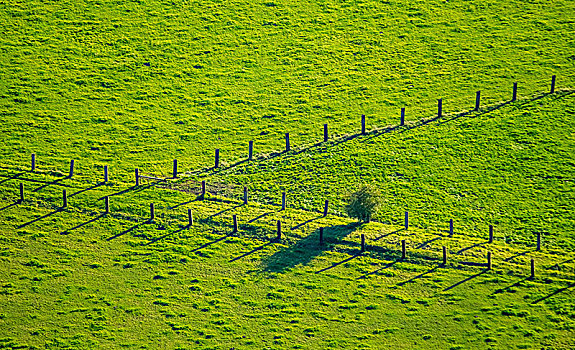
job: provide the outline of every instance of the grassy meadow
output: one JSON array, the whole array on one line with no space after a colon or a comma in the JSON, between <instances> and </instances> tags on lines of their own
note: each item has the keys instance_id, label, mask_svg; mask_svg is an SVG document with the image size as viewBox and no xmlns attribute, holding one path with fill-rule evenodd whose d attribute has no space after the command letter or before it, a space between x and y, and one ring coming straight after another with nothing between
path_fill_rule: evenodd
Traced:
<instances>
[{"instance_id":1,"label":"grassy meadow","mask_svg":"<svg viewBox=\"0 0 575 350\"><path fill-rule=\"evenodd\" d=\"M148 348L153 349L575 349L575 187L575 142L573 129L575 78L574 4L570 1L353 1L304 3L285 1L7 1L0 2L0 335L0 349ZM362 183L372 183L383 192L383 207L375 222L359 224L343 215L346 195ZM134 168L155 177L134 185ZM248 141L255 141L254 160L246 161ZM221 168L212 169L216 147L222 154ZM171 179L172 159L179 160L179 178ZM367 135L359 135L361 114L367 117ZM292 151L283 152L285 132L290 132ZM443 98L443 118L435 119L438 98ZM75 176L66 178L70 159L75 159ZM401 107L406 107L406 126L398 126ZM482 95L480 111L472 111L478 90ZM557 75L556 93L549 94L551 75ZM212 193L197 196L203 179ZM280 210L282 191L287 193L288 209ZM536 232L543 236L542 250L535 250ZM37 170L30 171L30 154L37 155ZM249 189L248 205L241 203L243 186ZM510 101L514 82L518 83L518 100ZM110 181L103 183L103 166L110 168ZM410 212L410 228L403 227L404 211ZM489 224L494 226L494 242L487 241ZM325 199L330 203L327 217L320 213ZM487 253L493 254L493 269L487 269ZM535 278L530 278L530 260L535 260ZM62 190L67 191L68 205L62 208ZM407 257L401 258L402 239L406 241ZM326 122L330 140L321 143ZM104 213L105 196L110 199L110 212ZM19 202L19 183L24 186L24 200ZM187 209L192 210L194 223L189 226ZM454 235L448 233L450 218L454 220ZM277 221L281 221L281 240L277 240ZM155 217L150 219L150 202L155 204ZM324 227L324 243L319 243L319 229ZM442 247L447 251L447 264L442 264ZM361 234L366 238L366 251L361 250Z\"/></svg>"}]
</instances>

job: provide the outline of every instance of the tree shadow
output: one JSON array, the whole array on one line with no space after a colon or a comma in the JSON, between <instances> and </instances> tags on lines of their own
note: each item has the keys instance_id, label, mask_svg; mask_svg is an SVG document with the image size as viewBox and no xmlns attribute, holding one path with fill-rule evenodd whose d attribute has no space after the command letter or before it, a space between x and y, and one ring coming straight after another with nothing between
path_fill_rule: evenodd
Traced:
<instances>
[{"instance_id":1,"label":"tree shadow","mask_svg":"<svg viewBox=\"0 0 575 350\"><path fill-rule=\"evenodd\" d=\"M83 189L69 195L69 197L72 197L82 193L85 192L92 190L101 186L105 184L105 182L101 182L97 184L92 186L85 189Z\"/></svg>"},{"instance_id":2,"label":"tree shadow","mask_svg":"<svg viewBox=\"0 0 575 350\"><path fill-rule=\"evenodd\" d=\"M144 225L152 222L152 220L147 220L147 221L140 223L137 224L117 234L106 239L108 241L110 241L126 234L133 231L138 228Z\"/></svg>"},{"instance_id":3,"label":"tree shadow","mask_svg":"<svg viewBox=\"0 0 575 350\"><path fill-rule=\"evenodd\" d=\"M51 212L40 217L36 218L17 227L17 229L20 229L30 225L34 223L49 217L60 212L64 211L64 209L62 208L57 208L57 209L52 212Z\"/></svg>"},{"instance_id":4,"label":"tree shadow","mask_svg":"<svg viewBox=\"0 0 575 350\"><path fill-rule=\"evenodd\" d=\"M480 272L474 275L468 277L450 286L445 288L444 291L447 291L452 289L475 278L480 276L484 274L488 271L490 271L487 269L485 269Z\"/></svg>"},{"instance_id":5,"label":"tree shadow","mask_svg":"<svg viewBox=\"0 0 575 350\"><path fill-rule=\"evenodd\" d=\"M231 262L236 261L238 260L254 253L261 250L270 245L273 244L273 241L270 241L253 249L252 250L245 253L230 260L228 261Z\"/></svg>"},{"instance_id":6,"label":"tree shadow","mask_svg":"<svg viewBox=\"0 0 575 350\"><path fill-rule=\"evenodd\" d=\"M528 250L521 252L514 255L510 257L504 259L503 261L507 262L512 260L518 257L523 256L524 256L530 252L531 252L531 250Z\"/></svg>"},{"instance_id":7,"label":"tree shadow","mask_svg":"<svg viewBox=\"0 0 575 350\"><path fill-rule=\"evenodd\" d=\"M397 286L402 286L415 280L421 278L426 275L431 273L437 270L438 268L438 266L436 266L431 269L422 273L407 280L402 282L397 283Z\"/></svg>"},{"instance_id":8,"label":"tree shadow","mask_svg":"<svg viewBox=\"0 0 575 350\"><path fill-rule=\"evenodd\" d=\"M72 231L82 227L96 221L101 218L107 215L105 214L101 214L97 216L72 228L66 230L61 232L60 234L62 235L66 235L70 233Z\"/></svg>"},{"instance_id":9,"label":"tree shadow","mask_svg":"<svg viewBox=\"0 0 575 350\"><path fill-rule=\"evenodd\" d=\"M569 285L563 288L558 289L551 293L547 295L532 302L531 304L536 304L542 301L546 300L551 297L558 294L563 292L571 288L575 287L575 283L570 283Z\"/></svg>"},{"instance_id":10,"label":"tree shadow","mask_svg":"<svg viewBox=\"0 0 575 350\"><path fill-rule=\"evenodd\" d=\"M319 229L313 233L291 245L278 251L271 256L267 257L263 262L264 270L270 272L276 272L280 273L294 267L299 264L307 265L312 260L321 253L323 249L331 244L335 244L339 243L346 237L355 231L361 224L359 223L352 223L348 225L340 225L324 228L324 246L320 245L319 240Z\"/></svg>"}]
</instances>

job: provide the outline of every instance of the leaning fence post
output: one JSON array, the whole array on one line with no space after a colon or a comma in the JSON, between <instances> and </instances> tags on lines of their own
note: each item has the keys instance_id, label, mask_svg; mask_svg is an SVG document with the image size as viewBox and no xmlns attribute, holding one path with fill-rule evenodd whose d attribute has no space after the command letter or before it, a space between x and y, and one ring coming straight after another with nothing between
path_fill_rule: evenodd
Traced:
<instances>
[{"instance_id":1,"label":"leaning fence post","mask_svg":"<svg viewBox=\"0 0 575 350\"><path fill-rule=\"evenodd\" d=\"M109 179L108 171L108 167L106 164L104 167L104 182L107 183Z\"/></svg>"},{"instance_id":2,"label":"leaning fence post","mask_svg":"<svg viewBox=\"0 0 575 350\"><path fill-rule=\"evenodd\" d=\"M220 155L220 151L219 149L215 149L215 159L214 168L218 168L219 167Z\"/></svg>"},{"instance_id":3,"label":"leaning fence post","mask_svg":"<svg viewBox=\"0 0 575 350\"><path fill-rule=\"evenodd\" d=\"M105 196L104 198L105 202L105 214L109 213L109 196Z\"/></svg>"},{"instance_id":4,"label":"leaning fence post","mask_svg":"<svg viewBox=\"0 0 575 350\"><path fill-rule=\"evenodd\" d=\"M323 214L324 217L327 216L328 212L328 207L329 201L327 200L325 200Z\"/></svg>"},{"instance_id":5,"label":"leaning fence post","mask_svg":"<svg viewBox=\"0 0 575 350\"><path fill-rule=\"evenodd\" d=\"M513 90L512 101L516 101L517 97L517 93L518 83L516 82L514 82L513 86Z\"/></svg>"},{"instance_id":6,"label":"leaning fence post","mask_svg":"<svg viewBox=\"0 0 575 350\"><path fill-rule=\"evenodd\" d=\"M281 241L281 221L279 220L277 220L277 240L278 242Z\"/></svg>"},{"instance_id":7,"label":"leaning fence post","mask_svg":"<svg viewBox=\"0 0 575 350\"><path fill-rule=\"evenodd\" d=\"M155 210L154 203L150 203L150 221L154 220L155 218Z\"/></svg>"},{"instance_id":8,"label":"leaning fence post","mask_svg":"<svg viewBox=\"0 0 575 350\"><path fill-rule=\"evenodd\" d=\"M365 115L362 115L361 118L361 133L363 136L366 132L366 119Z\"/></svg>"},{"instance_id":9,"label":"leaning fence post","mask_svg":"<svg viewBox=\"0 0 575 350\"><path fill-rule=\"evenodd\" d=\"M140 185L139 170L138 168L135 168L135 185L138 186Z\"/></svg>"},{"instance_id":10,"label":"leaning fence post","mask_svg":"<svg viewBox=\"0 0 575 350\"><path fill-rule=\"evenodd\" d=\"M192 209L188 208L188 225L190 228L193 224L193 220Z\"/></svg>"},{"instance_id":11,"label":"leaning fence post","mask_svg":"<svg viewBox=\"0 0 575 350\"><path fill-rule=\"evenodd\" d=\"M67 199L67 192L64 188L63 193L63 195L62 208L66 208L68 204Z\"/></svg>"},{"instance_id":12,"label":"leaning fence post","mask_svg":"<svg viewBox=\"0 0 575 350\"><path fill-rule=\"evenodd\" d=\"M554 93L555 91L556 75L552 75L551 85L550 92L550 93Z\"/></svg>"},{"instance_id":13,"label":"leaning fence post","mask_svg":"<svg viewBox=\"0 0 575 350\"><path fill-rule=\"evenodd\" d=\"M438 99L438 110L437 114L438 118L441 118L442 116L442 99Z\"/></svg>"},{"instance_id":14,"label":"leaning fence post","mask_svg":"<svg viewBox=\"0 0 575 350\"><path fill-rule=\"evenodd\" d=\"M539 232L536 233L537 237L537 245L536 250L539 251L541 250L541 233Z\"/></svg>"},{"instance_id":15,"label":"leaning fence post","mask_svg":"<svg viewBox=\"0 0 575 350\"><path fill-rule=\"evenodd\" d=\"M324 238L324 227L320 227L319 232L319 241L320 245L323 244Z\"/></svg>"},{"instance_id":16,"label":"leaning fence post","mask_svg":"<svg viewBox=\"0 0 575 350\"><path fill-rule=\"evenodd\" d=\"M478 111L480 107L481 91L477 91L476 93L475 110L476 111Z\"/></svg>"},{"instance_id":17,"label":"leaning fence post","mask_svg":"<svg viewBox=\"0 0 575 350\"><path fill-rule=\"evenodd\" d=\"M204 179L201 183L201 199L204 199L206 194L206 182Z\"/></svg>"},{"instance_id":18,"label":"leaning fence post","mask_svg":"<svg viewBox=\"0 0 575 350\"><path fill-rule=\"evenodd\" d=\"M323 141L326 142L328 141L328 124L324 124Z\"/></svg>"},{"instance_id":19,"label":"leaning fence post","mask_svg":"<svg viewBox=\"0 0 575 350\"><path fill-rule=\"evenodd\" d=\"M405 107L402 107L401 110L400 124L401 126L405 125Z\"/></svg>"},{"instance_id":20,"label":"leaning fence post","mask_svg":"<svg viewBox=\"0 0 575 350\"><path fill-rule=\"evenodd\" d=\"M493 241L494 236L494 232L493 225L489 225L489 238L488 243L492 243Z\"/></svg>"},{"instance_id":21,"label":"leaning fence post","mask_svg":"<svg viewBox=\"0 0 575 350\"><path fill-rule=\"evenodd\" d=\"M530 271L531 269L530 279L534 279L535 277L535 261L536 260L532 259L530 261Z\"/></svg>"},{"instance_id":22,"label":"leaning fence post","mask_svg":"<svg viewBox=\"0 0 575 350\"><path fill-rule=\"evenodd\" d=\"M253 149L254 141L249 141L248 146L248 160L252 160L253 158Z\"/></svg>"},{"instance_id":23,"label":"leaning fence post","mask_svg":"<svg viewBox=\"0 0 575 350\"><path fill-rule=\"evenodd\" d=\"M244 186L243 191L243 204L246 205L248 204L248 191L247 187Z\"/></svg>"},{"instance_id":24,"label":"leaning fence post","mask_svg":"<svg viewBox=\"0 0 575 350\"><path fill-rule=\"evenodd\" d=\"M285 150L286 152L290 151L290 142L289 133L285 133Z\"/></svg>"},{"instance_id":25,"label":"leaning fence post","mask_svg":"<svg viewBox=\"0 0 575 350\"><path fill-rule=\"evenodd\" d=\"M70 162L70 166L68 178L72 178L73 177L74 169L74 162L73 158Z\"/></svg>"},{"instance_id":26,"label":"leaning fence post","mask_svg":"<svg viewBox=\"0 0 575 350\"><path fill-rule=\"evenodd\" d=\"M492 268L492 256L491 252L487 252L487 270L491 270Z\"/></svg>"},{"instance_id":27,"label":"leaning fence post","mask_svg":"<svg viewBox=\"0 0 575 350\"><path fill-rule=\"evenodd\" d=\"M361 234L361 252L365 252L366 250L365 239L365 235L363 234Z\"/></svg>"},{"instance_id":28,"label":"leaning fence post","mask_svg":"<svg viewBox=\"0 0 575 350\"><path fill-rule=\"evenodd\" d=\"M31 154L31 171L35 171L36 165L36 154L32 153L34 154Z\"/></svg>"},{"instance_id":29,"label":"leaning fence post","mask_svg":"<svg viewBox=\"0 0 575 350\"><path fill-rule=\"evenodd\" d=\"M454 224L453 219L450 219L449 234L451 237L454 233Z\"/></svg>"},{"instance_id":30,"label":"leaning fence post","mask_svg":"<svg viewBox=\"0 0 575 350\"><path fill-rule=\"evenodd\" d=\"M177 159L174 159L173 162L173 176L171 176L175 179L177 178L178 170L178 163Z\"/></svg>"},{"instance_id":31,"label":"leaning fence post","mask_svg":"<svg viewBox=\"0 0 575 350\"><path fill-rule=\"evenodd\" d=\"M402 240L401 242L402 246L402 259L403 261L406 257L406 240Z\"/></svg>"},{"instance_id":32,"label":"leaning fence post","mask_svg":"<svg viewBox=\"0 0 575 350\"><path fill-rule=\"evenodd\" d=\"M409 226L409 213L407 210L405 213L404 224L405 230L407 230Z\"/></svg>"},{"instance_id":33,"label":"leaning fence post","mask_svg":"<svg viewBox=\"0 0 575 350\"><path fill-rule=\"evenodd\" d=\"M444 265L444 267L447 263L447 250L445 246L443 246L442 249L443 257L442 261L442 265Z\"/></svg>"},{"instance_id":34,"label":"leaning fence post","mask_svg":"<svg viewBox=\"0 0 575 350\"><path fill-rule=\"evenodd\" d=\"M286 192L282 192L282 210L286 210Z\"/></svg>"},{"instance_id":35,"label":"leaning fence post","mask_svg":"<svg viewBox=\"0 0 575 350\"><path fill-rule=\"evenodd\" d=\"M20 183L19 186L20 197L18 201L18 203L23 203L24 199L24 190L23 183Z\"/></svg>"},{"instance_id":36,"label":"leaning fence post","mask_svg":"<svg viewBox=\"0 0 575 350\"><path fill-rule=\"evenodd\" d=\"M233 216L233 233L237 233L238 231L238 225L237 216L235 213Z\"/></svg>"}]
</instances>

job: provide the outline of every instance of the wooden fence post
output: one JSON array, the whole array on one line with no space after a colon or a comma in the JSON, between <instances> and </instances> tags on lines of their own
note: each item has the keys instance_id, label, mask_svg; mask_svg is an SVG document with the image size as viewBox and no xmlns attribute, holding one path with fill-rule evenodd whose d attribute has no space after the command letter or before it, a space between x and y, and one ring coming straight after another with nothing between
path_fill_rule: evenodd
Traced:
<instances>
[{"instance_id":1,"label":"wooden fence post","mask_svg":"<svg viewBox=\"0 0 575 350\"><path fill-rule=\"evenodd\" d=\"M233 216L233 233L237 233L238 231L238 225L237 216L235 213Z\"/></svg>"},{"instance_id":2,"label":"wooden fence post","mask_svg":"<svg viewBox=\"0 0 575 350\"><path fill-rule=\"evenodd\" d=\"M556 75L552 75L551 85L550 92L550 93L554 93L555 91Z\"/></svg>"},{"instance_id":3,"label":"wooden fence post","mask_svg":"<svg viewBox=\"0 0 575 350\"><path fill-rule=\"evenodd\" d=\"M286 152L290 151L290 142L289 133L285 133L285 150Z\"/></svg>"},{"instance_id":4,"label":"wooden fence post","mask_svg":"<svg viewBox=\"0 0 575 350\"><path fill-rule=\"evenodd\" d=\"M514 82L513 86L513 90L512 101L516 101L517 97L517 93L518 83L516 82Z\"/></svg>"},{"instance_id":5,"label":"wooden fence post","mask_svg":"<svg viewBox=\"0 0 575 350\"><path fill-rule=\"evenodd\" d=\"M326 142L328 141L328 124L324 124L323 141Z\"/></svg>"},{"instance_id":6,"label":"wooden fence post","mask_svg":"<svg viewBox=\"0 0 575 350\"><path fill-rule=\"evenodd\" d=\"M441 118L442 116L442 99L438 99L438 110L437 114L438 118Z\"/></svg>"},{"instance_id":7,"label":"wooden fence post","mask_svg":"<svg viewBox=\"0 0 575 350\"><path fill-rule=\"evenodd\" d=\"M253 158L253 149L254 141L249 141L248 146L248 160L252 160Z\"/></svg>"},{"instance_id":8,"label":"wooden fence post","mask_svg":"<svg viewBox=\"0 0 575 350\"><path fill-rule=\"evenodd\" d=\"M281 221L279 220L277 220L277 236L276 238L278 242L281 241Z\"/></svg>"},{"instance_id":9,"label":"wooden fence post","mask_svg":"<svg viewBox=\"0 0 575 350\"><path fill-rule=\"evenodd\" d=\"M405 125L405 107L403 107L402 109L401 107L401 111L400 124L401 126Z\"/></svg>"},{"instance_id":10,"label":"wooden fence post","mask_svg":"<svg viewBox=\"0 0 575 350\"><path fill-rule=\"evenodd\" d=\"M328 213L328 207L329 201L327 200L325 200L323 214L324 217L326 217Z\"/></svg>"},{"instance_id":11,"label":"wooden fence post","mask_svg":"<svg viewBox=\"0 0 575 350\"><path fill-rule=\"evenodd\" d=\"M361 234L361 252L365 252L366 250L365 239L365 235L363 234Z\"/></svg>"},{"instance_id":12,"label":"wooden fence post","mask_svg":"<svg viewBox=\"0 0 575 350\"><path fill-rule=\"evenodd\" d=\"M405 213L404 224L405 229L406 231L409 227L409 213L407 210Z\"/></svg>"},{"instance_id":13,"label":"wooden fence post","mask_svg":"<svg viewBox=\"0 0 575 350\"><path fill-rule=\"evenodd\" d=\"M481 91L477 91L476 93L475 110L475 111L479 111L480 107Z\"/></svg>"},{"instance_id":14,"label":"wooden fence post","mask_svg":"<svg viewBox=\"0 0 575 350\"><path fill-rule=\"evenodd\" d=\"M36 165L36 154L32 153L31 156L31 171L35 171Z\"/></svg>"},{"instance_id":15,"label":"wooden fence post","mask_svg":"<svg viewBox=\"0 0 575 350\"><path fill-rule=\"evenodd\" d=\"M491 252L487 252L487 270L491 270L492 268L492 256Z\"/></svg>"},{"instance_id":16,"label":"wooden fence post","mask_svg":"<svg viewBox=\"0 0 575 350\"><path fill-rule=\"evenodd\" d=\"M150 203L150 221L154 220L155 218L155 210L154 203Z\"/></svg>"},{"instance_id":17,"label":"wooden fence post","mask_svg":"<svg viewBox=\"0 0 575 350\"><path fill-rule=\"evenodd\" d=\"M106 184L109 180L108 167L106 164L104 167L104 181Z\"/></svg>"},{"instance_id":18,"label":"wooden fence post","mask_svg":"<svg viewBox=\"0 0 575 350\"><path fill-rule=\"evenodd\" d=\"M188 208L188 225L190 228L193 224L193 220L192 209L190 208Z\"/></svg>"},{"instance_id":19,"label":"wooden fence post","mask_svg":"<svg viewBox=\"0 0 575 350\"><path fill-rule=\"evenodd\" d=\"M219 167L220 157L220 149L215 149L215 159L214 168L218 168Z\"/></svg>"},{"instance_id":20,"label":"wooden fence post","mask_svg":"<svg viewBox=\"0 0 575 350\"><path fill-rule=\"evenodd\" d=\"M450 219L449 234L451 237L454 233L454 224L453 219Z\"/></svg>"},{"instance_id":21,"label":"wooden fence post","mask_svg":"<svg viewBox=\"0 0 575 350\"><path fill-rule=\"evenodd\" d=\"M70 166L68 178L72 178L73 177L74 169L74 162L73 158L70 162Z\"/></svg>"},{"instance_id":22,"label":"wooden fence post","mask_svg":"<svg viewBox=\"0 0 575 350\"><path fill-rule=\"evenodd\" d=\"M24 199L24 190L23 183L20 183L19 185L19 189L20 197L17 203L23 203Z\"/></svg>"},{"instance_id":23,"label":"wooden fence post","mask_svg":"<svg viewBox=\"0 0 575 350\"><path fill-rule=\"evenodd\" d=\"M443 246L442 249L443 257L442 261L442 265L444 265L444 267L447 263L447 250L445 246Z\"/></svg>"},{"instance_id":24,"label":"wooden fence post","mask_svg":"<svg viewBox=\"0 0 575 350\"><path fill-rule=\"evenodd\" d=\"M402 240L401 242L402 246L402 260L406 259L406 240Z\"/></svg>"},{"instance_id":25,"label":"wooden fence post","mask_svg":"<svg viewBox=\"0 0 575 350\"><path fill-rule=\"evenodd\" d=\"M109 213L110 209L109 211L109 196L105 196L104 198L105 202L105 214Z\"/></svg>"},{"instance_id":26,"label":"wooden fence post","mask_svg":"<svg viewBox=\"0 0 575 350\"><path fill-rule=\"evenodd\" d=\"M173 176L171 176L175 179L177 178L178 170L178 163L177 159L174 159L173 162Z\"/></svg>"},{"instance_id":27,"label":"wooden fence post","mask_svg":"<svg viewBox=\"0 0 575 350\"><path fill-rule=\"evenodd\" d=\"M530 261L530 271L531 269L530 279L534 279L535 277L535 261L536 260L532 259Z\"/></svg>"},{"instance_id":28,"label":"wooden fence post","mask_svg":"<svg viewBox=\"0 0 575 350\"><path fill-rule=\"evenodd\" d=\"M282 192L282 210L286 210L286 192Z\"/></svg>"},{"instance_id":29,"label":"wooden fence post","mask_svg":"<svg viewBox=\"0 0 575 350\"><path fill-rule=\"evenodd\" d=\"M493 241L494 236L494 232L493 225L489 225L489 238L488 243L492 243Z\"/></svg>"},{"instance_id":30,"label":"wooden fence post","mask_svg":"<svg viewBox=\"0 0 575 350\"><path fill-rule=\"evenodd\" d=\"M243 189L243 204L246 205L248 204L248 191L247 187L244 186Z\"/></svg>"},{"instance_id":31,"label":"wooden fence post","mask_svg":"<svg viewBox=\"0 0 575 350\"><path fill-rule=\"evenodd\" d=\"M320 245L323 244L324 240L324 227L320 227L319 232L319 241Z\"/></svg>"},{"instance_id":32,"label":"wooden fence post","mask_svg":"<svg viewBox=\"0 0 575 350\"><path fill-rule=\"evenodd\" d=\"M135 168L135 185L138 186L140 185L139 170L138 168Z\"/></svg>"},{"instance_id":33,"label":"wooden fence post","mask_svg":"<svg viewBox=\"0 0 575 350\"><path fill-rule=\"evenodd\" d=\"M539 251L541 250L541 233L539 232L536 233L537 237L537 245L536 250Z\"/></svg>"},{"instance_id":34,"label":"wooden fence post","mask_svg":"<svg viewBox=\"0 0 575 350\"><path fill-rule=\"evenodd\" d=\"M361 118L361 134L364 135L365 135L366 131L366 119L365 115L362 115Z\"/></svg>"},{"instance_id":35,"label":"wooden fence post","mask_svg":"<svg viewBox=\"0 0 575 350\"><path fill-rule=\"evenodd\" d=\"M63 193L63 195L62 208L66 208L68 204L67 197L67 192L64 188Z\"/></svg>"}]
</instances>

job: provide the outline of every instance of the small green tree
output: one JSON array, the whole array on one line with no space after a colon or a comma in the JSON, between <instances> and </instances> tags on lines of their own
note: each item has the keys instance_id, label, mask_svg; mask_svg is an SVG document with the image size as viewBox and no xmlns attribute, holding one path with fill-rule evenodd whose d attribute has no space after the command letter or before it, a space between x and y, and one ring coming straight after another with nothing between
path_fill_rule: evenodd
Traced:
<instances>
[{"instance_id":1,"label":"small green tree","mask_svg":"<svg viewBox=\"0 0 575 350\"><path fill-rule=\"evenodd\" d=\"M377 213L381 203L381 197L378 189L371 185L362 185L359 190L349 194L348 203L345 208L347 214L352 218L356 218L360 221L369 222L373 216Z\"/></svg>"}]
</instances>

